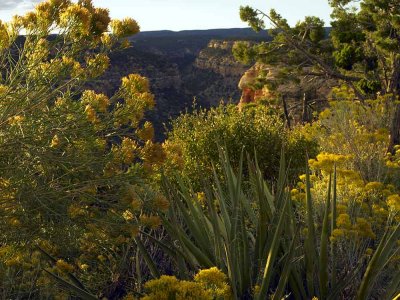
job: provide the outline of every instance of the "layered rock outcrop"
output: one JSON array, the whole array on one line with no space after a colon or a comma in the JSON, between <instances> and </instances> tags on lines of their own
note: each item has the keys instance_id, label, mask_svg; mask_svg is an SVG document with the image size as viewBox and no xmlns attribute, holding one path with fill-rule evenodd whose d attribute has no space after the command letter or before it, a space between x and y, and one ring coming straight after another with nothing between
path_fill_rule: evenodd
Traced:
<instances>
[{"instance_id":1,"label":"layered rock outcrop","mask_svg":"<svg viewBox=\"0 0 400 300\"><path fill-rule=\"evenodd\" d=\"M260 99L267 98L271 98L276 97L276 93L272 91L265 85L261 87L257 87L257 81L262 77L263 80L270 81L274 81L277 72L276 68L271 68L264 64L260 63L257 63L244 73L239 82L238 87L242 91L242 95L239 102L239 108L245 104L256 102Z\"/></svg>"},{"instance_id":2,"label":"layered rock outcrop","mask_svg":"<svg viewBox=\"0 0 400 300\"><path fill-rule=\"evenodd\" d=\"M210 70L225 77L232 77L241 76L247 67L240 63L235 60L232 54L232 48L234 44L234 41L212 40L208 43L207 47L200 51L198 56L195 61L194 66L200 69L206 70Z\"/></svg>"}]
</instances>

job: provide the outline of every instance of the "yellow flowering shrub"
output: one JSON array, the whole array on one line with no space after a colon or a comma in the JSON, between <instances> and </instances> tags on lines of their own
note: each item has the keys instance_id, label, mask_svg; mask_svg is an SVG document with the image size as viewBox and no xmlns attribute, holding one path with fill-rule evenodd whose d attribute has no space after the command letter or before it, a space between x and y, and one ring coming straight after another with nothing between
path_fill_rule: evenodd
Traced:
<instances>
[{"instance_id":1,"label":"yellow flowering shrub","mask_svg":"<svg viewBox=\"0 0 400 300\"><path fill-rule=\"evenodd\" d=\"M10 298L18 297L52 298L57 287L48 284L48 278L40 272L41 265L22 269L37 244L58 259L52 272L77 273L88 287L101 292L113 279L113 274L121 274L125 278L131 276L124 269L134 262L124 260L133 256L134 240L142 230L153 230L161 224L156 212L167 210L169 204L146 181L145 172L153 172L164 161L164 151L161 145L153 141L153 129L150 123L141 124L145 111L154 107L154 99L147 79L137 74L131 74L121 79L121 88L110 96L83 88L87 82L104 74L110 63L109 52L121 46L121 38L138 32L139 28L135 20L111 21L108 10L94 7L91 1L48 0L38 4L33 11L23 16L16 16L9 23L0 22L0 67L4 72L0 79L0 167L2 171L0 181L0 209L1 249L14 249L16 255L0 255L0 283L3 297ZM105 297L114 291L104 290ZM49 285L48 289L43 286L44 281ZM54 31L60 34L50 36Z\"/></svg>"},{"instance_id":2,"label":"yellow flowering shrub","mask_svg":"<svg viewBox=\"0 0 400 300\"><path fill-rule=\"evenodd\" d=\"M175 276L162 276L158 279L148 281L144 286L148 294L140 299L144 300L163 300L174 299L178 300L191 299L195 300L232 299L230 287L227 283L227 276L215 267L209 269L201 270L196 274L193 281L178 280Z\"/></svg>"},{"instance_id":3,"label":"yellow flowering shrub","mask_svg":"<svg viewBox=\"0 0 400 300\"><path fill-rule=\"evenodd\" d=\"M336 169L336 218L335 227L330 230L330 239L336 252L338 266L344 269L365 258L367 248L371 252L375 251L377 245L388 225L400 219L396 206L399 190L399 174L396 168L396 154L386 154L389 143L389 117L393 111L393 104L384 96L378 96L376 100L368 100L363 103L352 100L351 92L347 88L340 87L333 89L330 106L319 114L319 119L314 123L304 128L305 134L317 141L320 146L320 152L315 159L309 159L312 200L315 206L315 221L316 229L320 231L326 203L330 177ZM305 175L302 175L296 186L292 187L291 196L302 213L306 214ZM350 254L349 249L356 249L357 254ZM329 216L331 222L332 210Z\"/></svg>"},{"instance_id":4,"label":"yellow flowering shrub","mask_svg":"<svg viewBox=\"0 0 400 300\"><path fill-rule=\"evenodd\" d=\"M202 285L211 292L214 299L223 298L227 298L231 295L231 291L229 286L227 283L227 276L215 267L211 267L213 268L201 270L195 275L194 280L198 283Z\"/></svg>"},{"instance_id":5,"label":"yellow flowering shrub","mask_svg":"<svg viewBox=\"0 0 400 300\"><path fill-rule=\"evenodd\" d=\"M142 140L146 141L150 141L154 139L154 130L153 126L150 122L146 121L140 130L138 130L138 135Z\"/></svg>"},{"instance_id":6,"label":"yellow flowering shrub","mask_svg":"<svg viewBox=\"0 0 400 300\"><path fill-rule=\"evenodd\" d=\"M353 100L351 93L346 87L339 87L332 90L332 98L329 104L330 106L319 114L318 121L312 124L307 126L306 132L313 138L317 140L321 148L321 152L349 157L348 162L348 168L358 172L363 180L381 182L388 179L396 183L398 176L395 172L388 169L388 166L396 166L396 160L395 155L387 154L389 139L390 117L394 110L393 104L389 96L378 96L376 100L367 100L363 103Z\"/></svg>"},{"instance_id":7,"label":"yellow flowering shrub","mask_svg":"<svg viewBox=\"0 0 400 300\"><path fill-rule=\"evenodd\" d=\"M400 212L400 195L398 194L394 194L387 197L387 204L390 209L397 213Z\"/></svg>"},{"instance_id":8,"label":"yellow flowering shrub","mask_svg":"<svg viewBox=\"0 0 400 300\"><path fill-rule=\"evenodd\" d=\"M393 154L391 153L387 153L385 158L387 167L388 167L395 170L400 169L400 145L395 145L394 148L395 152Z\"/></svg>"},{"instance_id":9,"label":"yellow flowering shrub","mask_svg":"<svg viewBox=\"0 0 400 300\"><path fill-rule=\"evenodd\" d=\"M121 20L113 20L111 24L112 32L114 34L119 37L123 37L130 36L130 35L138 33L140 29L139 25L134 20L130 19L125 19Z\"/></svg>"}]
</instances>

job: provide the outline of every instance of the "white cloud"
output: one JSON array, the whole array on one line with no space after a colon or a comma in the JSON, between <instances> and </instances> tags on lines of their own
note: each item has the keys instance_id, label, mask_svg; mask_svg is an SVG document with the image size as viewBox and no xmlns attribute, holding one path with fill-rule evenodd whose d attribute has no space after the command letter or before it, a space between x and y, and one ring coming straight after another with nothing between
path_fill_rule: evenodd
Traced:
<instances>
[{"instance_id":1,"label":"white cloud","mask_svg":"<svg viewBox=\"0 0 400 300\"><path fill-rule=\"evenodd\" d=\"M34 4L38 3L43 0L0 0L0 9L1 11L8 10L12 10L17 8L19 9L32 8Z\"/></svg>"}]
</instances>

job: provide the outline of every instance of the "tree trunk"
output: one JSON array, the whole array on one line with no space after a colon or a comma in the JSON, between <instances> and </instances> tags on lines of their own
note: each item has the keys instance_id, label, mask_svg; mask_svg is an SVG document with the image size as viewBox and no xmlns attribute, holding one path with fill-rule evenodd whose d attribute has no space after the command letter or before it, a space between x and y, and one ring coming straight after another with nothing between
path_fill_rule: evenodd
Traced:
<instances>
[{"instance_id":1,"label":"tree trunk","mask_svg":"<svg viewBox=\"0 0 400 300\"><path fill-rule=\"evenodd\" d=\"M290 118L287 106L287 104L285 96L282 96L282 100L283 104L284 113L286 120L288 128L291 129L291 125Z\"/></svg>"},{"instance_id":2,"label":"tree trunk","mask_svg":"<svg viewBox=\"0 0 400 300\"><path fill-rule=\"evenodd\" d=\"M306 94L305 92L303 96L302 111L302 123L305 124L311 120L309 120L308 103L308 99Z\"/></svg>"},{"instance_id":3,"label":"tree trunk","mask_svg":"<svg viewBox=\"0 0 400 300\"><path fill-rule=\"evenodd\" d=\"M394 154L395 150L394 147L396 145L400 145L400 103L395 104L395 111L394 113L390 130L390 140L388 152ZM389 87L389 93L393 95L393 101L397 101L400 100L400 60L398 57L393 64L393 72L391 77L391 81Z\"/></svg>"},{"instance_id":4,"label":"tree trunk","mask_svg":"<svg viewBox=\"0 0 400 300\"><path fill-rule=\"evenodd\" d=\"M400 145L400 104L396 104L395 112L392 121L390 132L390 141L388 151L389 152L393 154L395 153L394 146L396 145Z\"/></svg>"}]
</instances>

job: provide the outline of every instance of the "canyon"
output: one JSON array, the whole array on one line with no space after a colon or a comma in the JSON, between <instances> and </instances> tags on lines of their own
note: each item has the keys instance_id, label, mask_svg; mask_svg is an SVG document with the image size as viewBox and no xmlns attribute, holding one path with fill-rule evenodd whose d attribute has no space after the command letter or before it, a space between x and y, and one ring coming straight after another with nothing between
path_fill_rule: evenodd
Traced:
<instances>
[{"instance_id":1,"label":"canyon","mask_svg":"<svg viewBox=\"0 0 400 300\"><path fill-rule=\"evenodd\" d=\"M110 67L104 76L90 83L87 87L111 96L120 85L121 78L131 73L137 73L149 79L152 92L155 96L156 103L155 108L147 113L146 119L151 121L155 128L156 140L161 141L165 138L171 120L175 118L184 112L199 108L208 108L222 103L244 103L253 101L263 97L271 97L272 93L265 89L253 92L244 82L253 80L258 71L267 68L269 76L273 75L277 70L269 66L245 65L236 61L232 53L232 48L236 40L254 42L271 40L266 31L257 33L249 28L240 29L221 29L182 31L178 32L166 31L143 32L138 34L130 39L131 44L129 48L112 53ZM278 92L284 94L292 108L293 114L298 116L300 111L305 109L298 100L303 98L304 94L317 93L323 104L330 89L325 80L319 79L311 84L304 80L299 84L290 83L281 86Z\"/></svg>"},{"instance_id":2,"label":"canyon","mask_svg":"<svg viewBox=\"0 0 400 300\"><path fill-rule=\"evenodd\" d=\"M87 87L112 95L120 85L121 78L131 73L136 73L145 76L149 79L152 92L155 96L156 104L155 108L147 114L147 119L152 121L156 130L156 139L161 140L165 138L165 134L170 120L176 118L181 112L190 111L195 107L207 108L217 105L221 102L239 103L242 91L237 87L241 77L250 66L241 64L235 60L232 54L232 47L235 40L264 40L269 38L266 32L258 34L249 29L221 29L219 30L199 30L175 32L169 31L143 32L131 38L131 47L113 53L110 57L111 61L109 69L104 76L91 83Z\"/></svg>"}]
</instances>

